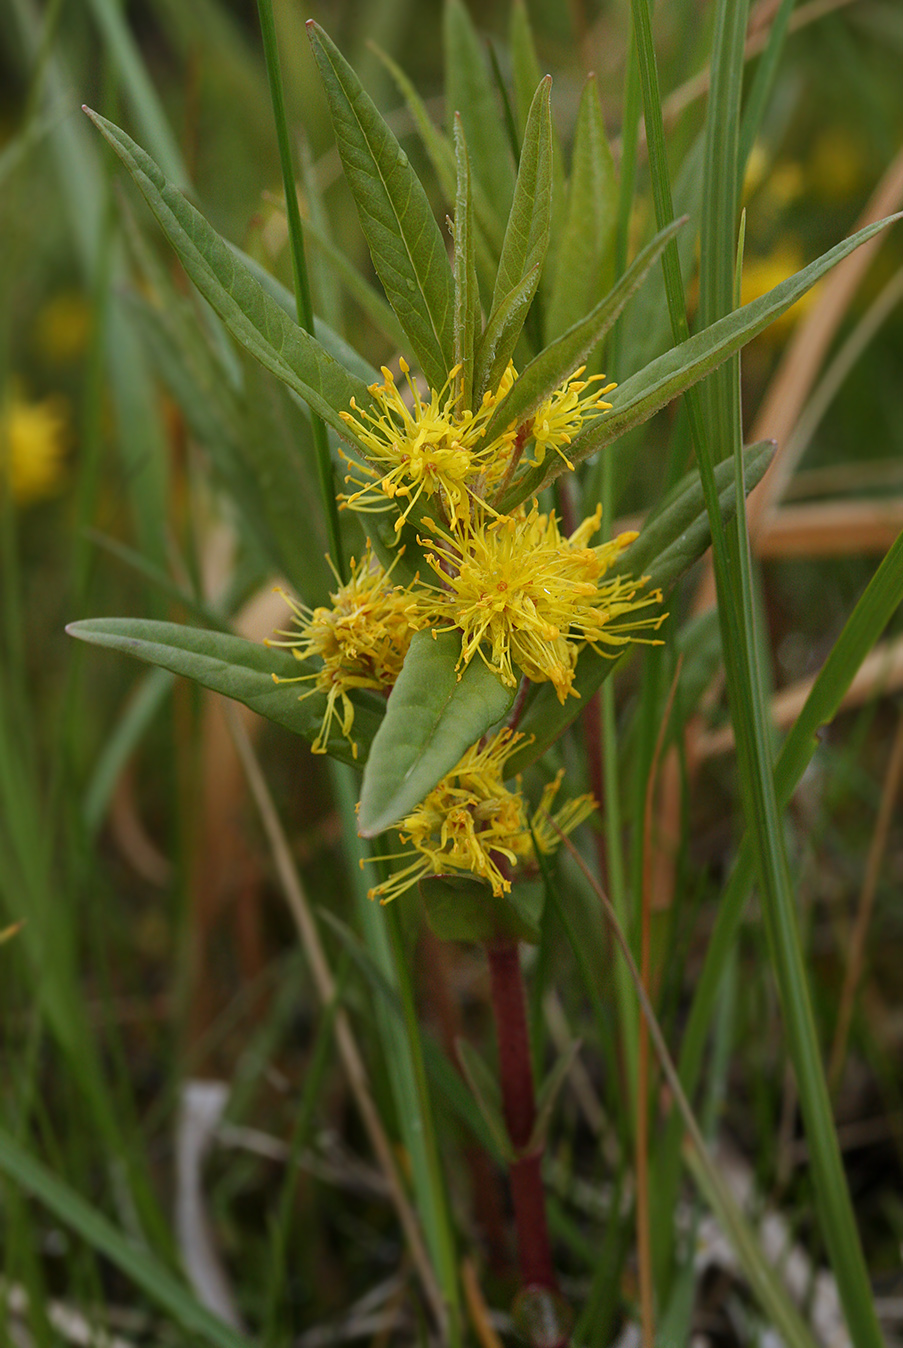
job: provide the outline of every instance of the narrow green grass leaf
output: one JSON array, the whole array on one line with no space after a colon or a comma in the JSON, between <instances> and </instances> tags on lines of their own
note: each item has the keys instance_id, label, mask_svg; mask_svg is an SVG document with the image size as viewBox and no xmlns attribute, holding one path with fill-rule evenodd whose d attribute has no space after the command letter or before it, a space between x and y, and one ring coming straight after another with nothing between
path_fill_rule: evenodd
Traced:
<instances>
[{"instance_id":1,"label":"narrow green grass leaf","mask_svg":"<svg viewBox=\"0 0 903 1348\"><path fill-rule=\"evenodd\" d=\"M297 678L300 665L288 651L252 642L233 635L150 620L106 618L71 623L66 630L72 636L92 644L110 648L191 679L209 689L239 701L267 719L312 742L317 736L326 710L326 695L316 692L300 701L296 685L275 684L273 674L284 680ZM380 721L377 711L356 701L353 737L359 746L359 759L354 759L351 747L342 736L330 736L326 751L341 761L363 763Z\"/></svg>"},{"instance_id":2,"label":"narrow green grass leaf","mask_svg":"<svg viewBox=\"0 0 903 1348\"><path fill-rule=\"evenodd\" d=\"M463 1037L457 1041L458 1058L464 1075L483 1120L493 1139L496 1151L510 1164L516 1157L508 1135L508 1130L503 1117L501 1093L497 1079L476 1049Z\"/></svg>"},{"instance_id":3,"label":"narrow green grass leaf","mask_svg":"<svg viewBox=\"0 0 903 1348\"><path fill-rule=\"evenodd\" d=\"M689 482L676 490L608 574L648 575L648 589L667 588L711 545L711 531L700 479L695 473ZM578 696L560 704L551 684L539 685L520 722L519 729L528 737L508 760L508 772L521 773L551 745L584 708L587 699L600 687L619 663L617 658L607 658L587 646L579 655L574 683ZM774 452L771 441L748 449L743 479L747 494L762 479ZM728 460L716 469L722 525L732 518L736 510L733 460Z\"/></svg>"},{"instance_id":4,"label":"narrow green grass leaf","mask_svg":"<svg viewBox=\"0 0 903 1348\"><path fill-rule=\"evenodd\" d=\"M349 373L273 301L199 212L165 179L155 162L118 127L90 110L85 110L128 169L180 258L186 272L238 342L274 374L301 396L316 413L346 440L354 440L338 412L349 407L352 397L364 408L371 402L366 384Z\"/></svg>"},{"instance_id":5,"label":"narrow green grass leaf","mask_svg":"<svg viewBox=\"0 0 903 1348\"><path fill-rule=\"evenodd\" d=\"M444 385L453 362L454 287L443 240L423 188L402 149L344 58L322 29L310 20L307 26L331 112L340 157L378 275L430 386L438 390Z\"/></svg>"},{"instance_id":6,"label":"narrow green grass leaf","mask_svg":"<svg viewBox=\"0 0 903 1348\"><path fill-rule=\"evenodd\" d=\"M473 402L474 360L475 344L480 322L480 301L475 259L474 229L470 164L460 118L456 117L454 130L456 167L456 188L454 230L454 272L455 294L454 331L455 341L454 360L461 368L458 378L462 392L460 410L470 410Z\"/></svg>"},{"instance_id":7,"label":"narrow green grass leaf","mask_svg":"<svg viewBox=\"0 0 903 1348\"><path fill-rule=\"evenodd\" d=\"M599 100L595 77L591 74L585 85L579 107L563 228L554 253L554 277L546 313L546 341L568 330L584 314L587 299L604 292L606 285L610 285L618 201L617 177Z\"/></svg>"},{"instance_id":8,"label":"narrow green grass leaf","mask_svg":"<svg viewBox=\"0 0 903 1348\"><path fill-rule=\"evenodd\" d=\"M459 1317L460 1294L445 1184L437 1149L433 1106L426 1078L425 1057L429 1047L417 1021L412 969L401 930L399 904L382 906L369 899L369 880L361 863L379 863L378 852L356 834L356 808L359 792L359 777L345 766L334 765L331 774L337 790L347 842L346 864L362 939L355 938L341 922L331 921L350 954L379 991L375 1006L376 1022L403 1145L407 1153L411 1186L432 1262L449 1311L449 1348L460 1344Z\"/></svg>"},{"instance_id":9,"label":"narrow green grass leaf","mask_svg":"<svg viewBox=\"0 0 903 1348\"><path fill-rule=\"evenodd\" d=\"M373 742L363 780L358 821L361 836L373 837L406 816L459 761L467 749L509 709L513 695L476 655L459 677L455 670L461 653L461 634L454 631L435 634L428 630L415 634L401 673L388 700L385 719Z\"/></svg>"},{"instance_id":10,"label":"narrow green grass leaf","mask_svg":"<svg viewBox=\"0 0 903 1348\"><path fill-rule=\"evenodd\" d=\"M145 675L106 738L84 795L83 815L88 834L95 835L104 818L120 775L172 689L174 678L167 670L153 669Z\"/></svg>"},{"instance_id":11,"label":"narrow green grass leaf","mask_svg":"<svg viewBox=\"0 0 903 1348\"><path fill-rule=\"evenodd\" d=\"M706 424L693 427L696 450L713 528L714 560L726 674L735 735L744 813L753 833L762 910L770 957L774 968L809 1151L820 1226L852 1340L861 1348L879 1348L883 1341L836 1134L822 1062L797 915L797 900L791 877L775 787L768 712L756 630L757 613L743 498L739 496L735 530L718 533L712 467L715 445L740 451L739 359L717 373L705 390ZM729 309L733 300L738 177L737 160L740 91L743 67L746 5L717 0L701 240L700 304L704 317L715 318Z\"/></svg>"},{"instance_id":12,"label":"narrow green grass leaf","mask_svg":"<svg viewBox=\"0 0 903 1348\"><path fill-rule=\"evenodd\" d=\"M732 1247L759 1303L766 1311L786 1348L817 1348L816 1341L791 1302L778 1274L763 1253L762 1244L747 1220L714 1162L705 1153L686 1145L684 1152L686 1163L703 1196L710 1206Z\"/></svg>"},{"instance_id":13,"label":"narrow green grass leaf","mask_svg":"<svg viewBox=\"0 0 903 1348\"><path fill-rule=\"evenodd\" d=\"M778 318L832 268L878 232L903 217L902 212L873 223L837 245L796 274L752 302L732 312L675 347L620 384L610 397L614 408L574 439L567 452L573 464L583 461L628 430L646 420L681 393L686 391L728 359ZM542 465L514 483L499 507L506 512L550 483L565 467L555 455L555 461Z\"/></svg>"},{"instance_id":14,"label":"narrow green grass leaf","mask_svg":"<svg viewBox=\"0 0 903 1348\"><path fill-rule=\"evenodd\" d=\"M521 425L529 419L543 401L579 367L593 347L610 328L659 258L668 241L684 222L677 221L661 232L644 248L612 290L584 317L550 344L528 364L494 414L486 429L487 441L510 424Z\"/></svg>"},{"instance_id":15,"label":"narrow green grass leaf","mask_svg":"<svg viewBox=\"0 0 903 1348\"><path fill-rule=\"evenodd\" d=\"M447 1105L494 1159L500 1162L503 1158L497 1153L495 1142L485 1125L467 1086L430 1033L421 1035L424 1057L429 1077ZM369 942L371 927L363 923L363 938L357 935L329 909L322 909L320 917L330 927L363 974L369 984L397 1021L401 1021L403 1011L399 991L372 954ZM367 899L370 909L379 921L384 910ZM357 794L356 789L348 793L353 806Z\"/></svg>"},{"instance_id":16,"label":"narrow green grass leaf","mask_svg":"<svg viewBox=\"0 0 903 1348\"><path fill-rule=\"evenodd\" d=\"M536 88L543 76L537 56L527 7L523 0L515 0L511 7L509 26L509 42L514 92L514 107L519 133L523 136Z\"/></svg>"},{"instance_id":17,"label":"narrow green grass leaf","mask_svg":"<svg viewBox=\"0 0 903 1348\"><path fill-rule=\"evenodd\" d=\"M475 179L489 200L498 219L503 221L508 219L514 191L515 172L498 101L489 72L483 47L463 0L448 0L444 8L443 19L446 77L446 109L449 128L456 113L460 113L470 153Z\"/></svg>"},{"instance_id":18,"label":"narrow green grass leaf","mask_svg":"<svg viewBox=\"0 0 903 1348\"><path fill-rule=\"evenodd\" d=\"M200 1303L174 1275L145 1249L134 1244L123 1231L113 1225L107 1218L37 1160L0 1124L0 1167L14 1184L29 1193L75 1234L107 1259L138 1287L153 1302L188 1333L217 1348L251 1348L251 1341L225 1323Z\"/></svg>"}]
</instances>

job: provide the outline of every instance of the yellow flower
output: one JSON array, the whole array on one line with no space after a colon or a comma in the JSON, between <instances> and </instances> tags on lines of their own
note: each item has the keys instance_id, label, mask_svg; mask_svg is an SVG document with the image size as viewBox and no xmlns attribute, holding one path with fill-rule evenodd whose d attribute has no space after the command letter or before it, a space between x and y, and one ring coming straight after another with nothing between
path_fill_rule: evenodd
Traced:
<instances>
[{"instance_id":1,"label":"yellow flower","mask_svg":"<svg viewBox=\"0 0 903 1348\"><path fill-rule=\"evenodd\" d=\"M567 539L561 536L555 514L540 514L535 501L530 512L487 519L476 516L466 528L422 541L433 550L425 557L442 584L436 588L435 609L446 630L460 627L463 637L459 669L477 654L509 687L519 682L515 668L535 682L551 681L562 704L572 689L577 652L586 642L602 654L613 654L603 647L619 647L638 638L638 630L659 627L664 615L632 617L635 612L662 601L658 590L637 599L636 591L645 581L621 577L602 582L611 564L637 535L628 532L597 548L587 544L601 524L601 506Z\"/></svg>"},{"instance_id":2,"label":"yellow flower","mask_svg":"<svg viewBox=\"0 0 903 1348\"><path fill-rule=\"evenodd\" d=\"M473 745L456 766L397 828L405 850L393 855L397 858L415 857L387 880L371 889L368 896L386 903L428 876L462 871L488 881L495 897L511 891L511 869L521 862L536 861L530 828L542 853L552 852L560 840L551 820L565 832L572 831L596 809L595 801L588 794L570 802L552 817L549 810L561 784L563 770L546 786L539 806L530 821L522 793L506 788L504 766L522 736L505 728L485 745Z\"/></svg>"},{"instance_id":3,"label":"yellow flower","mask_svg":"<svg viewBox=\"0 0 903 1348\"><path fill-rule=\"evenodd\" d=\"M371 479L364 482L349 476L362 489L345 499L345 504L360 510L382 510L398 496L407 503L395 526L399 531L413 505L423 495L437 499L449 523L468 521L471 496L501 480L514 448L515 434L511 427L485 444L480 443L497 404L508 393L515 376L511 365L495 393L487 393L478 411L458 410L461 394L454 390L461 367L454 367L440 392L431 391L428 401L424 402L403 357L399 364L408 386L411 408L403 398L388 367L382 367L384 382L369 387L379 411L359 410L352 399L352 411L340 414L372 456L373 465L352 465Z\"/></svg>"},{"instance_id":4,"label":"yellow flower","mask_svg":"<svg viewBox=\"0 0 903 1348\"><path fill-rule=\"evenodd\" d=\"M423 497L436 502L445 522L452 528L469 524L474 502L482 502L513 468L526 443L534 441L533 464L541 464L551 448L571 467L564 450L587 419L600 415L612 406L602 399L615 385L589 388L605 379L601 374L582 380L582 366L542 403L534 416L519 426L514 422L486 441L487 425L512 388L518 375L510 362L495 392L487 392L478 410L461 409L460 367L454 367L441 391L432 391L424 402L404 359L399 360L409 390L403 397L389 368L381 367L385 382L369 386L378 410L360 410L352 400L352 411L340 414L370 454L371 462L354 466L347 480L360 489L344 499L344 504L360 511L385 511L397 498L404 507L394 526L399 532L415 503Z\"/></svg>"},{"instance_id":5,"label":"yellow flower","mask_svg":"<svg viewBox=\"0 0 903 1348\"><path fill-rule=\"evenodd\" d=\"M318 691L328 696L322 725L311 751L324 754L335 718L357 757L357 747L351 736L355 709L348 694L351 689L388 690L400 673L413 633L427 622L412 588L393 585L390 576L371 555L369 547L360 563L351 560L351 579L331 596L332 606L312 610L284 594L294 616L297 630L278 633L284 640L267 640L267 645L288 648L299 662L315 657L322 661L321 668L292 680L273 675L275 683L312 681L314 686L301 695L301 700Z\"/></svg>"},{"instance_id":6,"label":"yellow flower","mask_svg":"<svg viewBox=\"0 0 903 1348\"><path fill-rule=\"evenodd\" d=\"M533 463L542 464L549 447L557 452L569 468L573 468L562 447L568 445L585 420L611 409L611 404L602 400L617 384L609 383L588 393L583 393L593 382L604 382L605 375L595 375L586 380L579 379L586 367L580 367L564 384L542 403L535 416L531 431L534 442Z\"/></svg>"},{"instance_id":7,"label":"yellow flower","mask_svg":"<svg viewBox=\"0 0 903 1348\"><path fill-rule=\"evenodd\" d=\"M13 390L4 411L0 412L0 486L7 481L14 502L23 507L53 495L59 489L64 473L65 437L65 417L60 399L51 398L38 402L28 402Z\"/></svg>"}]
</instances>

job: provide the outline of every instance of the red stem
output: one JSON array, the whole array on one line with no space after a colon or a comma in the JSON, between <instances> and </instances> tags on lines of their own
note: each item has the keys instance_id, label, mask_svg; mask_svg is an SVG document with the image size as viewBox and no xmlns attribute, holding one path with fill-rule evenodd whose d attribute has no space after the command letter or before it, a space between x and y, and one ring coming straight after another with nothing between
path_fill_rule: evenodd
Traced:
<instances>
[{"instance_id":1,"label":"red stem","mask_svg":"<svg viewBox=\"0 0 903 1348\"><path fill-rule=\"evenodd\" d=\"M522 1153L530 1140L535 1121L535 1102L524 986L517 943L511 938L501 938L486 946L489 965L492 1001L497 1030L500 1076L504 1115L511 1143L518 1153ZM556 1292L557 1284L552 1264L540 1167L542 1146L528 1155L520 1155L511 1164L509 1172L516 1228L521 1279L524 1287L540 1287Z\"/></svg>"}]
</instances>

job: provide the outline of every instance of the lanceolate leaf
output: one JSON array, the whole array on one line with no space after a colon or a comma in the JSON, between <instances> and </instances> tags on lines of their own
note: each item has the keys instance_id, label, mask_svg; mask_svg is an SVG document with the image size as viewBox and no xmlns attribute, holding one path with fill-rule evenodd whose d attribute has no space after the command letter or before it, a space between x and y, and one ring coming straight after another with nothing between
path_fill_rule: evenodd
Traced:
<instances>
[{"instance_id":1,"label":"lanceolate leaf","mask_svg":"<svg viewBox=\"0 0 903 1348\"><path fill-rule=\"evenodd\" d=\"M698 473L694 471L674 488L645 523L639 536L611 567L607 575L611 577L622 575L648 575L653 588L668 589L698 558L708 545L710 539L702 487ZM747 495L761 481L774 455L774 441L763 441L744 449L744 482ZM734 462L726 460L715 467L715 481L719 496L723 522L733 517L734 509L730 494L734 491Z\"/></svg>"},{"instance_id":2,"label":"lanceolate leaf","mask_svg":"<svg viewBox=\"0 0 903 1348\"><path fill-rule=\"evenodd\" d=\"M902 215L896 214L864 228L761 297L722 318L657 359L623 382L610 398L614 408L572 441L567 453L573 463L581 462L628 430L645 421L674 398L708 374L755 337L795 303L819 279L863 243ZM514 483L499 508L506 512L545 486L565 467L558 456L526 474Z\"/></svg>"},{"instance_id":3,"label":"lanceolate leaf","mask_svg":"<svg viewBox=\"0 0 903 1348\"><path fill-rule=\"evenodd\" d=\"M86 108L88 114L128 169L180 258L187 274L225 323L235 339L267 368L301 396L320 417L346 440L354 440L338 412L348 407L353 396L362 408L371 404L366 384L353 376L326 352L318 342L295 323L263 289L199 212L168 182L152 159L115 125Z\"/></svg>"},{"instance_id":4,"label":"lanceolate leaf","mask_svg":"<svg viewBox=\"0 0 903 1348\"><path fill-rule=\"evenodd\" d=\"M68 625L67 633L81 640L118 651L192 679L211 690L237 700L264 717L312 742L319 732L326 706L326 696L317 692L299 701L299 694L311 685L275 684L273 674L288 680L309 671L286 650L272 648L231 635L166 622L112 618L86 620ZM326 750L336 758L362 765L379 724L379 713L355 699L354 737L360 749L355 761L350 744L340 736L331 736Z\"/></svg>"},{"instance_id":5,"label":"lanceolate leaf","mask_svg":"<svg viewBox=\"0 0 903 1348\"><path fill-rule=\"evenodd\" d=\"M460 118L456 118L454 131L457 179L454 228L455 334L455 364L461 366L460 383L462 390L461 411L472 408L474 365L474 350L479 321L479 295L476 268L470 166Z\"/></svg>"},{"instance_id":6,"label":"lanceolate leaf","mask_svg":"<svg viewBox=\"0 0 903 1348\"><path fill-rule=\"evenodd\" d=\"M422 186L402 149L349 65L322 29L310 20L307 26L328 101L342 163L378 275L431 388L442 388L453 363L453 283L443 239Z\"/></svg>"},{"instance_id":7,"label":"lanceolate leaf","mask_svg":"<svg viewBox=\"0 0 903 1348\"><path fill-rule=\"evenodd\" d=\"M511 74L514 91L514 109L518 130L522 140L535 91L543 73L538 60L526 4L521 0L516 0L511 8L508 35L511 65ZM553 122L552 132L553 150L552 174L553 178L553 238L556 223L563 210L565 198L565 163L559 138Z\"/></svg>"},{"instance_id":8,"label":"lanceolate leaf","mask_svg":"<svg viewBox=\"0 0 903 1348\"><path fill-rule=\"evenodd\" d=\"M554 279L546 315L546 339L555 337L570 327L583 312L588 298L599 294L611 283L612 250L617 211L618 190L613 158L607 139L595 78L591 74L585 85L578 114L564 228L554 254Z\"/></svg>"},{"instance_id":9,"label":"lanceolate leaf","mask_svg":"<svg viewBox=\"0 0 903 1348\"><path fill-rule=\"evenodd\" d=\"M649 577L645 589L668 588L710 546L711 534L699 475L694 473L692 480L677 490L608 573ZM579 695L560 704L551 684L541 684L520 721L518 729L533 741L523 742L507 762L506 770L515 775L537 759L581 712L587 700L618 665L617 658L607 658L588 647L579 654L574 685ZM747 494L761 480L774 453L773 443L767 442L746 450L744 475ZM716 476L723 523L733 517L736 508L733 460L717 465Z\"/></svg>"},{"instance_id":10,"label":"lanceolate leaf","mask_svg":"<svg viewBox=\"0 0 903 1348\"><path fill-rule=\"evenodd\" d=\"M551 213L551 176L552 142L550 101L551 77L545 76L535 93L526 126L513 202L506 229L492 303L492 312L534 267L542 267L548 244Z\"/></svg>"},{"instance_id":11,"label":"lanceolate leaf","mask_svg":"<svg viewBox=\"0 0 903 1348\"><path fill-rule=\"evenodd\" d=\"M497 410L486 429L487 441L511 423L523 424L539 406L583 361L592 348L610 328L660 256L668 241L685 221L681 220L674 223L658 234L640 253L611 292L582 319L551 344L527 366Z\"/></svg>"},{"instance_id":12,"label":"lanceolate leaf","mask_svg":"<svg viewBox=\"0 0 903 1348\"><path fill-rule=\"evenodd\" d=\"M527 124L514 197L496 278L490 317L477 349L474 388L475 400L478 404L485 392L496 388L512 354L540 280L548 243L551 219L551 120L549 102L551 80L547 76L536 91Z\"/></svg>"},{"instance_id":13,"label":"lanceolate leaf","mask_svg":"<svg viewBox=\"0 0 903 1348\"><path fill-rule=\"evenodd\" d=\"M496 390L515 346L540 279L540 269L538 265L515 287L496 309L482 335L477 348L474 382L475 394L478 402L485 390Z\"/></svg>"},{"instance_id":14,"label":"lanceolate leaf","mask_svg":"<svg viewBox=\"0 0 903 1348\"><path fill-rule=\"evenodd\" d=\"M460 632L443 632L435 636L428 630L415 634L401 673L390 695L383 724L374 739L363 781L359 814L359 832L366 837L375 836L408 814L454 768L468 748L505 714L514 696L476 655L459 678L456 670L461 648Z\"/></svg>"},{"instance_id":15,"label":"lanceolate leaf","mask_svg":"<svg viewBox=\"0 0 903 1348\"><path fill-rule=\"evenodd\" d=\"M392 75L406 103L416 125L425 149L448 202L454 201L456 194L455 153L451 142L432 122L425 106L412 82L392 59L376 47L376 52ZM494 271L504 235L504 221L497 216L491 203L478 182L472 179L471 185L474 213L482 233L475 240L481 266L485 265Z\"/></svg>"}]
</instances>

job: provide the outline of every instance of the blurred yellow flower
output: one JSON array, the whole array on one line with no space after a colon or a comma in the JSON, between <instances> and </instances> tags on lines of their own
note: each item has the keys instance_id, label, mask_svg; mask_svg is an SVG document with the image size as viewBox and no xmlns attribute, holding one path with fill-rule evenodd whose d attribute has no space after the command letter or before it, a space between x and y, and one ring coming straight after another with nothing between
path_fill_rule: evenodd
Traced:
<instances>
[{"instance_id":1,"label":"blurred yellow flower","mask_svg":"<svg viewBox=\"0 0 903 1348\"><path fill-rule=\"evenodd\" d=\"M33 335L34 347L41 356L56 364L66 364L81 355L87 346L91 324L91 311L88 303L82 294L74 290L66 290L54 295L40 310L35 321Z\"/></svg>"},{"instance_id":2,"label":"blurred yellow flower","mask_svg":"<svg viewBox=\"0 0 903 1348\"><path fill-rule=\"evenodd\" d=\"M398 826L400 839L406 850L392 855L402 859L415 855L409 863L367 894L386 904L427 876L461 871L488 881L497 898L511 889L509 869L521 862L535 861L533 837L543 854L554 850L560 840L552 821L565 833L572 831L597 808L594 799L587 794L571 801L554 815L549 812L564 775L563 770L545 788L539 806L530 820L526 802L520 791L506 788L504 766L522 735L505 728L487 743L472 745L457 765Z\"/></svg>"},{"instance_id":3,"label":"blurred yellow flower","mask_svg":"<svg viewBox=\"0 0 903 1348\"><path fill-rule=\"evenodd\" d=\"M784 239L768 256L744 258L741 288L741 304L746 304L764 294L803 268L805 264L801 249L794 241ZM815 286L808 291L789 309L771 324L763 335L768 340L783 337L806 312L819 293L819 287Z\"/></svg>"},{"instance_id":4,"label":"blurred yellow flower","mask_svg":"<svg viewBox=\"0 0 903 1348\"><path fill-rule=\"evenodd\" d=\"M54 495L60 488L64 474L66 419L64 404L60 398L53 397L37 402L29 402L14 388L8 396L6 406L0 412L0 485L8 488L15 504L25 506Z\"/></svg>"}]
</instances>

